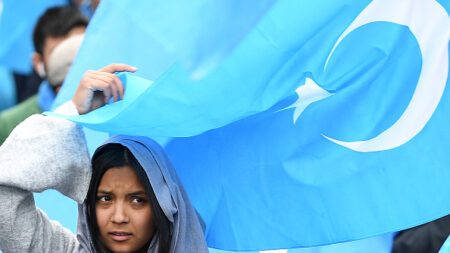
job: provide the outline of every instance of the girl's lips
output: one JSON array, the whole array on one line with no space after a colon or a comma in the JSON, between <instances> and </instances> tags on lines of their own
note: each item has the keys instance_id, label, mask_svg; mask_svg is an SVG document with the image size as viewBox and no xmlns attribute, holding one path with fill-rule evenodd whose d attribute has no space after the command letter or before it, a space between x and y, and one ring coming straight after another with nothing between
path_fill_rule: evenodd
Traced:
<instances>
[{"instance_id":1,"label":"girl's lips","mask_svg":"<svg viewBox=\"0 0 450 253\"><path fill-rule=\"evenodd\" d=\"M120 242L128 240L132 235L132 234L124 232L110 232L109 234L114 241L120 241Z\"/></svg>"}]
</instances>

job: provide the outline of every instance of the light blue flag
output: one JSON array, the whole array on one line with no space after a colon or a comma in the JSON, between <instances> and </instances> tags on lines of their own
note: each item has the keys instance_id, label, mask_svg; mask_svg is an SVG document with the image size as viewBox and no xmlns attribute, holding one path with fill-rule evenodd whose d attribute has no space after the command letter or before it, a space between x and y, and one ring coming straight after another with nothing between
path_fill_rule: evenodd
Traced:
<instances>
[{"instance_id":1,"label":"light blue flag","mask_svg":"<svg viewBox=\"0 0 450 253\"><path fill-rule=\"evenodd\" d=\"M207 225L206 237L210 247L228 250L260 250L316 246L365 238L418 225L450 213L448 180L450 160L446 154L450 144L449 124L450 97L446 88L448 83L450 23L448 2L431 0L317 1L279 0L229 55L203 78L193 79L191 73L177 57L172 58L173 66L165 59L145 58L158 42L143 47L141 40L131 43L128 33L151 42L153 34L141 26L126 33L122 47L112 47L106 43L99 47L100 39L88 45L89 33L71 72L79 74L68 79L59 100L63 101L71 97L81 76L83 66L103 65L116 56L95 54L94 50L116 50L118 59L141 68L136 75L120 75L126 86L125 99L83 116L69 118L95 130L155 137L179 137L167 140L164 144L194 204ZM152 79L147 70L159 60L164 63ZM123 55L133 55L135 62Z\"/></svg>"},{"instance_id":2,"label":"light blue flag","mask_svg":"<svg viewBox=\"0 0 450 253\"><path fill-rule=\"evenodd\" d=\"M28 74L32 71L31 64L31 55L34 50L32 42L32 35L35 24L40 16L48 8L61 5L65 5L69 2L66 0L23 0L19 1L15 0L3 0L2 12L0 16L0 65L6 66L10 69L21 73Z\"/></svg>"}]
</instances>

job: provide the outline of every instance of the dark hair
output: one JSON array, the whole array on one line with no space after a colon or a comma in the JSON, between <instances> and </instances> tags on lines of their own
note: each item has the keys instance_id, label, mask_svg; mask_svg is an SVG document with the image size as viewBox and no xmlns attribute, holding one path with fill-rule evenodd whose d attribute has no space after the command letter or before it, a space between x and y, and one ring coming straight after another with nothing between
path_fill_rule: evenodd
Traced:
<instances>
[{"instance_id":1,"label":"dark hair","mask_svg":"<svg viewBox=\"0 0 450 253\"><path fill-rule=\"evenodd\" d=\"M169 252L171 239L171 224L166 217L161 208L157 200L146 173L142 167L130 151L125 147L120 144L108 144L94 156L92 162L93 172L88 192L86 201L88 208L87 220L89 228L95 249L99 252L111 252L100 242L100 235L97 220L95 206L96 208L96 199L98 187L103 176L106 171L111 168L124 166L128 165L135 169L139 179L144 187L148 196L155 225L155 234L158 233L158 237L159 253Z\"/></svg>"},{"instance_id":2,"label":"dark hair","mask_svg":"<svg viewBox=\"0 0 450 253\"><path fill-rule=\"evenodd\" d=\"M37 23L34 28L33 39L34 47L36 52L42 55L45 41L48 36L58 37L62 37L68 34L72 28L81 26L86 27L88 24L88 20L77 8L69 6L65 6L63 7L55 7L47 9L45 13L39 18Z\"/></svg>"}]
</instances>

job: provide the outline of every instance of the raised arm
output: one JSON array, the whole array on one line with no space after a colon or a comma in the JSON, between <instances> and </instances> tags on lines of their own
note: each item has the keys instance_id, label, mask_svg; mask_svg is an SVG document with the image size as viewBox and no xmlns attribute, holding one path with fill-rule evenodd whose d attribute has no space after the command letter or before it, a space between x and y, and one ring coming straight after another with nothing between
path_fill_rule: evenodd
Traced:
<instances>
[{"instance_id":1,"label":"raised arm","mask_svg":"<svg viewBox=\"0 0 450 253\"><path fill-rule=\"evenodd\" d=\"M49 220L45 214L35 206L32 192L41 192L47 189L55 189L80 203L84 200L87 191L91 173L89 156L83 133L80 127L69 121L53 117L48 117L40 115L33 115L18 126L0 148L0 248L4 253L13 252L72 252L78 244L75 236L68 230L62 227L59 223ZM68 104L59 109L77 113L73 104Z\"/></svg>"}]
</instances>

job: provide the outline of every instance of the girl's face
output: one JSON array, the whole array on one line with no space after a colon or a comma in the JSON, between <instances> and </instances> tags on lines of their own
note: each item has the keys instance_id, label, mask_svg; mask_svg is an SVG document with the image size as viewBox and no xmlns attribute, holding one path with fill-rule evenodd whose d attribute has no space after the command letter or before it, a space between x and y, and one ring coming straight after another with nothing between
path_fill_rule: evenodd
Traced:
<instances>
[{"instance_id":1,"label":"girl's face","mask_svg":"<svg viewBox=\"0 0 450 253\"><path fill-rule=\"evenodd\" d=\"M123 166L121 167L114 167L107 170L101 180L98 189L96 199L96 216L102 244L114 252L135 252L143 248L151 239L154 233L154 224L148 197L134 169L129 166Z\"/></svg>"}]
</instances>

